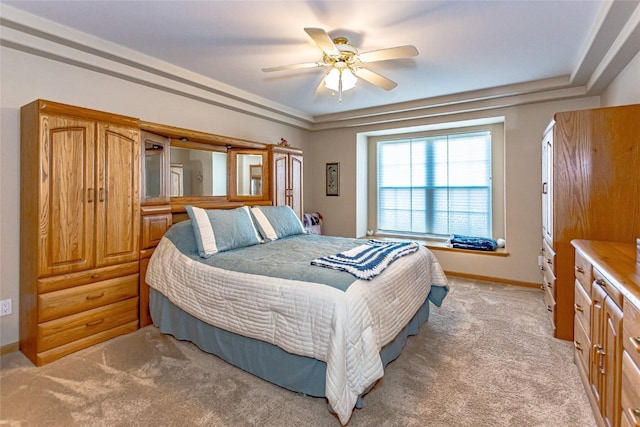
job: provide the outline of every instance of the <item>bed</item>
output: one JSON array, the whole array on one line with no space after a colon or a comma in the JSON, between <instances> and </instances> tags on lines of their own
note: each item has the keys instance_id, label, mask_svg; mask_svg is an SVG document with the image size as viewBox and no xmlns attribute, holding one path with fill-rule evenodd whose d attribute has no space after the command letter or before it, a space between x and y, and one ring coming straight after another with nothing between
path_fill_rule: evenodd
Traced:
<instances>
[{"instance_id":1,"label":"bed","mask_svg":"<svg viewBox=\"0 0 640 427\"><path fill-rule=\"evenodd\" d=\"M384 375L384 366L399 355L409 335L416 334L420 325L427 321L431 303L439 307L449 290L446 278L434 255L422 246L308 234L289 207L246 207L225 211L207 210L187 206L190 219L173 225L161 240L149 263L146 280L150 287L150 310L153 322L164 333L186 340L236 366L273 383L299 393L326 398L330 408L344 425L349 421L354 407L362 407L362 396ZM339 266L336 256L360 256L365 251L386 252L360 271L353 271L353 262Z\"/></svg>"}]
</instances>

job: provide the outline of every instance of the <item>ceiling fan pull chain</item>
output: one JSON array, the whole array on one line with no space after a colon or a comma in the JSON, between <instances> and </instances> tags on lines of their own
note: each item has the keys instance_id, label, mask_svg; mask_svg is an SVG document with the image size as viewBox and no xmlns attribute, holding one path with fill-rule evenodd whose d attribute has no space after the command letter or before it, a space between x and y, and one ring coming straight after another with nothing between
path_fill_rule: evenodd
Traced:
<instances>
[{"instance_id":1,"label":"ceiling fan pull chain","mask_svg":"<svg viewBox=\"0 0 640 427\"><path fill-rule=\"evenodd\" d=\"M342 69L339 69L339 80L338 84L339 90L339 101L341 104L342 100Z\"/></svg>"}]
</instances>

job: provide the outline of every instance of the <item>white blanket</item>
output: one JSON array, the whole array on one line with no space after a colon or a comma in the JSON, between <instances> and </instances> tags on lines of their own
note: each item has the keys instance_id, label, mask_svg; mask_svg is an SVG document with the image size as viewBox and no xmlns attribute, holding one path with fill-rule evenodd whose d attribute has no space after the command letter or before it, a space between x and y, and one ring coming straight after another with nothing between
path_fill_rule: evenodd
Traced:
<instances>
[{"instance_id":1,"label":"white blanket","mask_svg":"<svg viewBox=\"0 0 640 427\"><path fill-rule=\"evenodd\" d=\"M329 286L311 283L222 270L193 260L181 253L170 240L163 238L156 249L148 267L146 280L149 285L163 294L174 304L190 314L210 324L235 333L269 342L291 353L314 358L326 362L326 398L343 425L348 422L358 397L369 386L383 376L383 366L379 355L380 349L394 338L405 326L425 300L432 284L446 285L446 278L434 255L423 246L414 254L400 258L381 275L370 281L357 280L344 292Z\"/></svg>"}]
</instances>

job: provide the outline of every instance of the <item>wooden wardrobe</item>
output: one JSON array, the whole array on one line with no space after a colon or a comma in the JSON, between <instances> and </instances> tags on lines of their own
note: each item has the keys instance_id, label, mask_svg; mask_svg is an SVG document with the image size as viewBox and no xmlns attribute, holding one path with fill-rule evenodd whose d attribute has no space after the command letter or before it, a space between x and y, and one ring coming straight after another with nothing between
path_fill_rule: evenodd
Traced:
<instances>
[{"instance_id":1,"label":"wooden wardrobe","mask_svg":"<svg viewBox=\"0 0 640 427\"><path fill-rule=\"evenodd\" d=\"M269 147L270 166L272 175L271 180L271 198L275 206L287 205L291 207L301 220L304 214L303 203L303 155L302 150L292 147L274 145Z\"/></svg>"},{"instance_id":2,"label":"wooden wardrobe","mask_svg":"<svg viewBox=\"0 0 640 427\"><path fill-rule=\"evenodd\" d=\"M40 100L36 100L21 109L21 220L20 275L21 279L20 318L20 349L35 365L42 365L82 348L138 329L138 303L140 204L139 188L140 158L139 125L136 119Z\"/></svg>"},{"instance_id":3,"label":"wooden wardrobe","mask_svg":"<svg viewBox=\"0 0 640 427\"><path fill-rule=\"evenodd\" d=\"M581 239L634 243L636 238L640 237L640 104L557 113L544 135L542 143L542 241L540 263L545 300L555 337L573 341L574 332L575 252L570 240Z\"/></svg>"}]
</instances>

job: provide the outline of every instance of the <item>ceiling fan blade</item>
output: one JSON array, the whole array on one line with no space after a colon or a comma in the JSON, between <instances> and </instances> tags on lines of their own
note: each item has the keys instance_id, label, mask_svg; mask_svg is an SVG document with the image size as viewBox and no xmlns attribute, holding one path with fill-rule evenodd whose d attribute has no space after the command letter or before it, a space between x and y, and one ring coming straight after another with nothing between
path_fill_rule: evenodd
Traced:
<instances>
[{"instance_id":1,"label":"ceiling fan blade","mask_svg":"<svg viewBox=\"0 0 640 427\"><path fill-rule=\"evenodd\" d=\"M364 68L356 68L353 72L357 77L386 90L390 90L394 89L397 85L397 83L368 69Z\"/></svg>"},{"instance_id":2,"label":"ceiling fan blade","mask_svg":"<svg viewBox=\"0 0 640 427\"><path fill-rule=\"evenodd\" d=\"M261 68L263 72L268 72L288 70L302 69L307 68L323 67L326 65L321 62L314 62L310 63L304 63L287 65L272 67Z\"/></svg>"},{"instance_id":3,"label":"ceiling fan blade","mask_svg":"<svg viewBox=\"0 0 640 427\"><path fill-rule=\"evenodd\" d=\"M361 61L366 63L380 61L413 57L418 55L418 51L415 46L407 45L361 53L358 56Z\"/></svg>"},{"instance_id":4,"label":"ceiling fan blade","mask_svg":"<svg viewBox=\"0 0 640 427\"><path fill-rule=\"evenodd\" d=\"M330 56L340 56L340 51L336 47L332 40L329 36L324 29L316 28L304 28L304 30L314 41L322 50L326 54Z\"/></svg>"}]
</instances>

